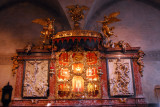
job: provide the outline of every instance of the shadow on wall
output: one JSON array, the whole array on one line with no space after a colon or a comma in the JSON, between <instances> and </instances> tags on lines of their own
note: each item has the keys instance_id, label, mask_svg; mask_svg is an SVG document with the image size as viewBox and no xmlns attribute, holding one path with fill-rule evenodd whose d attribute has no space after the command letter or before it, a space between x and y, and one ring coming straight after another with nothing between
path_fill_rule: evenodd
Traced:
<instances>
[{"instance_id":1,"label":"shadow on wall","mask_svg":"<svg viewBox=\"0 0 160 107\"><path fill-rule=\"evenodd\" d=\"M158 104L154 103L150 103L149 105L148 103L148 107L160 107L160 104L156 103Z\"/></svg>"}]
</instances>

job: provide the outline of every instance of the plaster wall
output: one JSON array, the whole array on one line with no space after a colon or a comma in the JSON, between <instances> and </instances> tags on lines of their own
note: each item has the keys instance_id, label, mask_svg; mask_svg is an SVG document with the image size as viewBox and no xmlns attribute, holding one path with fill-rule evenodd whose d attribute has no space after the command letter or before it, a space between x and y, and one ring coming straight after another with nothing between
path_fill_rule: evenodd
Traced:
<instances>
[{"instance_id":1,"label":"plaster wall","mask_svg":"<svg viewBox=\"0 0 160 107\"><path fill-rule=\"evenodd\" d=\"M118 38L113 37L114 41L124 40L134 47L140 47L147 54L144 58L145 67L142 79L142 83L144 95L148 103L156 103L158 102L155 96L154 89L155 85L160 85L160 78L159 80L160 73L159 68L160 70L160 49L159 44L160 38L159 36L160 32L159 27L160 29L160 9L154 8L153 6L145 4L145 3L134 0L120 0L117 2L112 3L111 0L106 0L106 2L99 0L95 0L91 7L87 17L86 22L84 22L84 29L94 30L101 32L101 24L96 22L103 20L103 16L108 14L112 12L119 11L122 13L117 17L123 20L112 25L116 27L114 31ZM42 8L38 7L31 4L25 3L21 3L16 5L0 10L0 69L1 67L0 74L0 97L2 92L2 87L9 82L15 89L15 80L16 76L13 77L11 72L12 62L10 59L12 55L14 55L17 49L22 49L28 42L32 42L37 44L41 41L39 37L42 27L39 25L31 23L33 19L44 17L51 17L55 15ZM63 23L57 22L57 29L62 30ZM65 6L62 1L61 5ZM14 95L14 90L13 93ZM1 96L0 99L1 101Z\"/></svg>"},{"instance_id":2,"label":"plaster wall","mask_svg":"<svg viewBox=\"0 0 160 107\"><path fill-rule=\"evenodd\" d=\"M85 26L87 29L98 30L96 31L101 31L101 23L97 24L96 21L100 21L103 20L104 15L108 15L113 12L120 11L120 15L117 17L121 19L121 21L110 25L111 26L115 26L115 31L114 29L115 34L119 37L113 37L114 42L121 40L125 40L124 41L129 43L131 46L136 47L141 47L141 48L145 53L144 62L145 66L142 79L142 86L145 98L148 103L158 103L158 101L155 95L155 93L154 89L156 85L160 85L160 80L159 75L160 77L160 70L159 72L160 66L159 67L160 59L160 54L159 50L160 50L159 44L160 39L159 34L160 36L160 29L159 31L160 25L160 10L150 5L146 4L145 3L133 0L122 0L118 2L113 3L109 2L109 1L102 4L97 0L94 7L96 10L92 13L97 13L97 15L95 14L87 17L88 21ZM100 5L102 6L98 8L99 4Z\"/></svg>"},{"instance_id":3,"label":"plaster wall","mask_svg":"<svg viewBox=\"0 0 160 107\"><path fill-rule=\"evenodd\" d=\"M12 64L11 57L16 54L16 49L23 49L28 42L31 42L35 44L41 44L39 43L43 40L41 39L40 38L40 31L42 30L42 26L37 24L32 23L32 20L39 18L49 17L53 17L53 14L52 14L45 10L39 7L37 7L31 4L25 3L20 3L0 11L0 69L0 99L1 100L2 88L9 82L12 85L13 89L12 95L14 95L14 94L16 75L14 77L12 74ZM2 105L1 101L0 100L0 107Z\"/></svg>"}]
</instances>

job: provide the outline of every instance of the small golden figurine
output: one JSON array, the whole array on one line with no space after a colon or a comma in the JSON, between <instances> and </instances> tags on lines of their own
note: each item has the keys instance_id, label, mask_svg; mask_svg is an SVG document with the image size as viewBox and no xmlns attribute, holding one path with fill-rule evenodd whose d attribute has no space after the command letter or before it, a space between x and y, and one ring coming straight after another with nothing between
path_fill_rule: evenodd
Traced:
<instances>
[{"instance_id":1,"label":"small golden figurine","mask_svg":"<svg viewBox=\"0 0 160 107\"><path fill-rule=\"evenodd\" d=\"M53 17L52 21L50 18L43 18L45 19L41 18L42 19L36 19L31 22L36 23L42 25L43 25L43 31L41 31L41 34L43 34L39 36L42 38L44 38L43 43L43 45L46 41L46 39L50 39L52 37L51 34L54 34L54 23L55 19Z\"/></svg>"},{"instance_id":2,"label":"small golden figurine","mask_svg":"<svg viewBox=\"0 0 160 107\"><path fill-rule=\"evenodd\" d=\"M69 13L71 17L74 22L74 26L76 27L80 27L79 26L78 20L79 21L84 18L84 13L83 12L84 10L88 10L89 8L85 6L73 5L65 7L69 9L68 13Z\"/></svg>"},{"instance_id":3,"label":"small golden figurine","mask_svg":"<svg viewBox=\"0 0 160 107\"><path fill-rule=\"evenodd\" d=\"M115 28L113 27L109 27L108 25L114 22L120 21L120 19L116 18L118 14L119 16L120 12L114 12L112 13L108 16L104 16L104 21L97 21L101 23L102 23L103 27L102 26L102 31L105 37L105 39L106 37L109 42L109 38L113 35L115 36L113 32L111 31Z\"/></svg>"}]
</instances>

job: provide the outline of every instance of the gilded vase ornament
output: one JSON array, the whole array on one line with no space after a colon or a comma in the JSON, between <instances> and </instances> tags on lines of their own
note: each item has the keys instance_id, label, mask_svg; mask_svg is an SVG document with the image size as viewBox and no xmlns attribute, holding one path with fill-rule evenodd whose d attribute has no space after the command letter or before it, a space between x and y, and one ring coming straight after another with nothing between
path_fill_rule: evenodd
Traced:
<instances>
[{"instance_id":1,"label":"gilded vase ornament","mask_svg":"<svg viewBox=\"0 0 160 107\"><path fill-rule=\"evenodd\" d=\"M54 19L46 18L39 18L41 19L36 19L31 22L36 23L42 25L43 25L43 31L41 31L41 33L40 37L43 38L44 38L43 43L44 45L46 43L46 39L51 39L52 37L51 33L52 34L54 34L55 29L54 31L54 25L55 19L53 18Z\"/></svg>"},{"instance_id":2,"label":"gilded vase ornament","mask_svg":"<svg viewBox=\"0 0 160 107\"><path fill-rule=\"evenodd\" d=\"M89 8L85 6L74 5L70 5L70 6L65 7L69 9L68 14L69 12L70 16L74 22L75 29L76 27L79 28L79 23L77 22L84 18L84 13L83 12L84 10L88 10Z\"/></svg>"},{"instance_id":3,"label":"gilded vase ornament","mask_svg":"<svg viewBox=\"0 0 160 107\"><path fill-rule=\"evenodd\" d=\"M112 23L120 21L120 19L116 18L120 13L121 12L114 12L112 13L108 16L105 15L104 17L104 21L97 21L101 23L102 23L103 27L102 25L102 31L104 35L104 38L107 38L107 41L109 41L109 38L112 36L114 36L112 35L117 36L115 35L113 35L115 34L111 31L116 27L109 27L108 25Z\"/></svg>"}]
</instances>

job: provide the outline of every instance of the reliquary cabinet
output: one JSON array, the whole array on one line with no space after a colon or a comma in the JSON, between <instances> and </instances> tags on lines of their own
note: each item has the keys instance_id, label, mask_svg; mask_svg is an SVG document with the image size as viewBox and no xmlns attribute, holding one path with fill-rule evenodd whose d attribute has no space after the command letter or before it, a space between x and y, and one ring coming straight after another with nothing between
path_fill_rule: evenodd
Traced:
<instances>
[{"instance_id":1,"label":"reliquary cabinet","mask_svg":"<svg viewBox=\"0 0 160 107\"><path fill-rule=\"evenodd\" d=\"M53 105L78 105L76 104L85 105L101 105L124 104L144 104L144 99L142 91L141 82L141 75L139 71L140 65L137 63L139 55L138 53L139 49L138 47L130 47L126 49L125 53L119 48L118 48L103 50L103 52L97 50L91 51L80 50L72 51L59 51L54 53L54 59L51 58L51 52L47 50L31 50L31 53L29 55L25 53L25 50L21 49L17 50L19 66L17 70L16 77L16 87L13 100L11 105L47 105L49 102ZM78 102L81 101L81 103Z\"/></svg>"}]
</instances>

